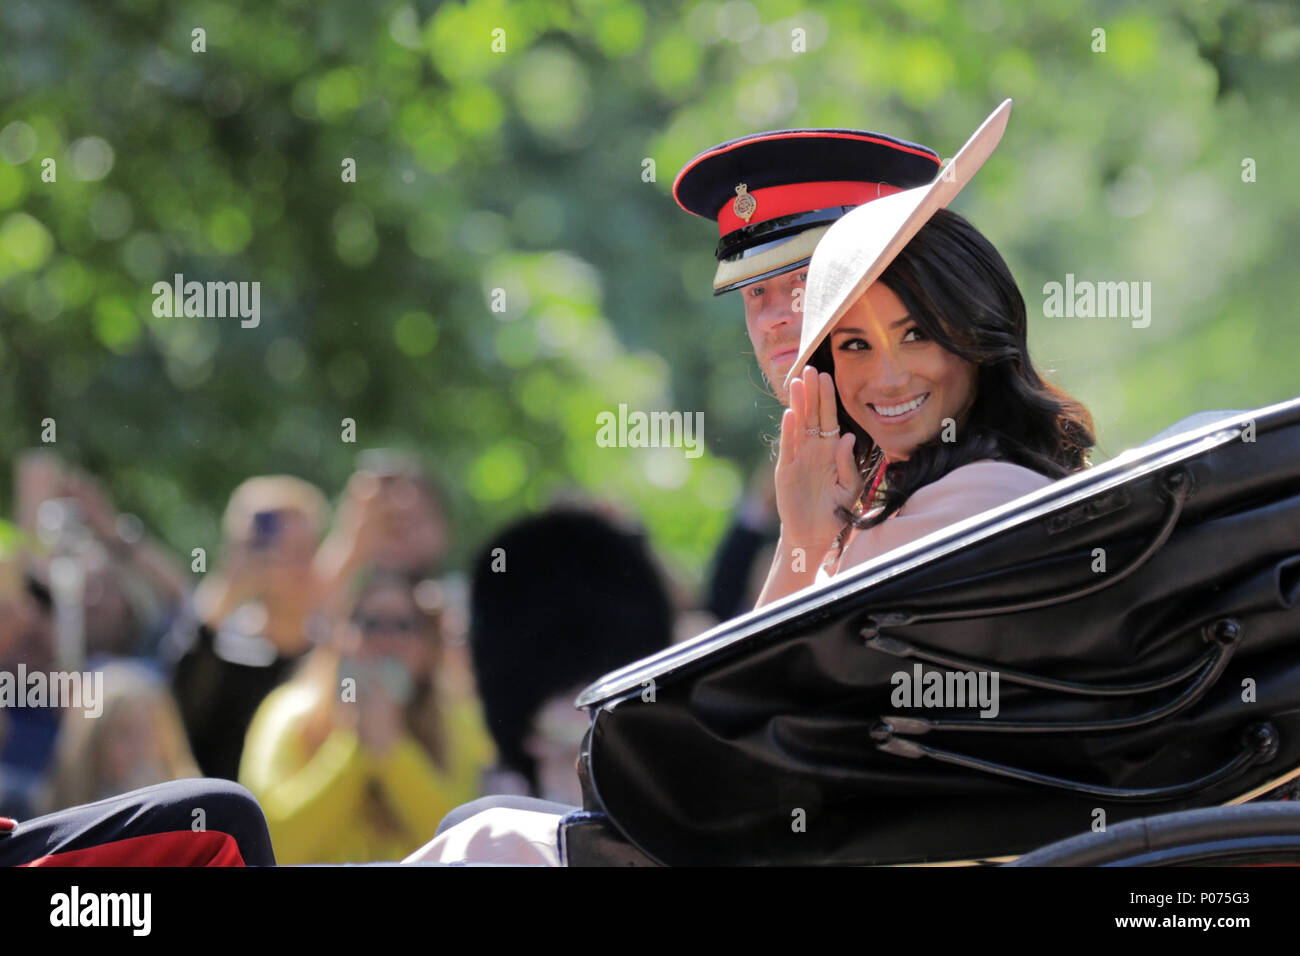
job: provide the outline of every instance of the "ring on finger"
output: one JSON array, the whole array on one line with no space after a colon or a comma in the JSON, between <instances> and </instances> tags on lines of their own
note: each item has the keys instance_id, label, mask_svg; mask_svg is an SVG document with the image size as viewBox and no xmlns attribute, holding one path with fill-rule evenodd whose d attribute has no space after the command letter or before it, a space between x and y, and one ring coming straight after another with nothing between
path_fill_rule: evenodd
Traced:
<instances>
[{"instance_id":1,"label":"ring on finger","mask_svg":"<svg viewBox=\"0 0 1300 956\"><path fill-rule=\"evenodd\" d=\"M818 429L815 431L818 436L824 438L830 438L834 437L840 433L840 429L838 426L831 430L827 431ZM809 429L810 434L815 430Z\"/></svg>"},{"instance_id":2,"label":"ring on finger","mask_svg":"<svg viewBox=\"0 0 1300 956\"><path fill-rule=\"evenodd\" d=\"M809 427L805 429L805 434L810 437L818 437L821 433L820 429L815 427Z\"/></svg>"}]
</instances>

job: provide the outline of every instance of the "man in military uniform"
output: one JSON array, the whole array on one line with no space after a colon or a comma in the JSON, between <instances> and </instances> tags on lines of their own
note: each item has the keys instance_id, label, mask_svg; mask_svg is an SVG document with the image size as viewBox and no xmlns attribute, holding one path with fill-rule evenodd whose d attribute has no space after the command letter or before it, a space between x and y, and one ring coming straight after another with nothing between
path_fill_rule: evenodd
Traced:
<instances>
[{"instance_id":1,"label":"man in military uniform","mask_svg":"<svg viewBox=\"0 0 1300 956\"><path fill-rule=\"evenodd\" d=\"M783 381L797 354L800 340L802 300L806 269L817 243L830 226L850 209L886 195L932 182L941 167L938 155L927 147L871 131L843 129L797 129L759 133L722 143L699 154L682 168L673 184L673 197L684 210L717 223L721 238L715 251L718 264L713 283L714 295L739 291L754 355L775 396L784 404L788 401ZM709 587L708 610L723 621L752 608L751 578L759 553L778 538L775 505L770 493L770 469L762 468L716 553Z\"/></svg>"},{"instance_id":2,"label":"man in military uniform","mask_svg":"<svg viewBox=\"0 0 1300 956\"><path fill-rule=\"evenodd\" d=\"M721 238L715 250L718 265L713 284L714 294L741 292L747 328L757 361L777 397L786 402L783 380L798 351L804 274L816 244L834 222L852 208L905 189L933 182L940 165L939 156L930 148L871 131L840 129L800 129L759 133L723 143L702 152L684 166L673 183L673 197L684 210L717 223Z\"/></svg>"}]
</instances>

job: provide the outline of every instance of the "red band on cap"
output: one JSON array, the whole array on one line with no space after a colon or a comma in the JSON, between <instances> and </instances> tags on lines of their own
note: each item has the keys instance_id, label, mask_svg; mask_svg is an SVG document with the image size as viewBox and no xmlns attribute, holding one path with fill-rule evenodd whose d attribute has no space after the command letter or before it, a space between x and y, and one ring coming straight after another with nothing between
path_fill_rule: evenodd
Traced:
<instances>
[{"instance_id":1,"label":"red band on cap","mask_svg":"<svg viewBox=\"0 0 1300 956\"><path fill-rule=\"evenodd\" d=\"M783 216L837 206L857 206L903 190L899 187L886 184L851 181L825 181L823 182L799 183L757 189L748 193L756 203L754 213L748 222L734 213L734 200L725 202L717 217L721 236L736 230Z\"/></svg>"}]
</instances>

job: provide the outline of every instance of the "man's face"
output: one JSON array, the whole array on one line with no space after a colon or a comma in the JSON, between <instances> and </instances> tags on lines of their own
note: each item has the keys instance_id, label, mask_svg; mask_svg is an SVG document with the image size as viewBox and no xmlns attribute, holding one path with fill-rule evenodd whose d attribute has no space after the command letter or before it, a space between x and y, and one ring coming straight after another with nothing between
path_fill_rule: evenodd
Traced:
<instances>
[{"instance_id":1,"label":"man's face","mask_svg":"<svg viewBox=\"0 0 1300 956\"><path fill-rule=\"evenodd\" d=\"M756 359L770 386L782 404L788 404L789 398L783 380L798 355L802 320L804 291L807 275L806 267L745 286L738 290L744 301L746 324Z\"/></svg>"}]
</instances>

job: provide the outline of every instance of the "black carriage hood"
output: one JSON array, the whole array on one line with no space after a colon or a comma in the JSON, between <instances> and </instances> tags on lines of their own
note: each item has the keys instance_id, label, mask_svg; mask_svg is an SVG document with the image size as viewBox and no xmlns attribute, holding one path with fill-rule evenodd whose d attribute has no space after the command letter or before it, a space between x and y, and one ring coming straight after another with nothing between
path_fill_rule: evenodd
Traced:
<instances>
[{"instance_id":1,"label":"black carriage hood","mask_svg":"<svg viewBox=\"0 0 1300 956\"><path fill-rule=\"evenodd\" d=\"M1087 829L1098 809L1117 822L1136 814L1235 801L1300 764L1300 398L1250 411L1196 416L1116 458L938 532L605 676L577 698L593 719L581 760L589 810L604 813L625 838L654 860L671 863L895 863L1011 855ZM929 670L979 665L1002 673L1001 712L993 721L965 720L952 713L899 712L890 702L891 675L922 664ZM1109 573L1090 575L1088 561L1099 546L1109 552ZM1258 687L1258 699L1242 705L1242 681Z\"/></svg>"}]
</instances>

